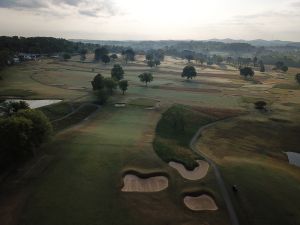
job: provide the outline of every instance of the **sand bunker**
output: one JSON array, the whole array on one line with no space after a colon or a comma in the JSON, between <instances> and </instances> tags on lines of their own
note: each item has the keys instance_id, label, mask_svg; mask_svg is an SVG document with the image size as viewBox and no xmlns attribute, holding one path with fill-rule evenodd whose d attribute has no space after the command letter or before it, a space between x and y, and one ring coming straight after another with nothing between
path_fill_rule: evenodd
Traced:
<instances>
[{"instance_id":1,"label":"sand bunker","mask_svg":"<svg viewBox=\"0 0 300 225\"><path fill-rule=\"evenodd\" d=\"M124 187L122 188L122 192L158 192L163 190L167 188L168 186L168 178L167 178L163 176L157 176L144 179L137 176L128 174L123 179L124 183Z\"/></svg>"},{"instance_id":2,"label":"sand bunker","mask_svg":"<svg viewBox=\"0 0 300 225\"><path fill-rule=\"evenodd\" d=\"M184 204L190 209L194 211L198 211L209 210L213 211L218 210L218 208L213 198L208 195L201 195L197 197L187 196L184 199Z\"/></svg>"},{"instance_id":3,"label":"sand bunker","mask_svg":"<svg viewBox=\"0 0 300 225\"><path fill-rule=\"evenodd\" d=\"M209 164L205 161L201 160L197 160L197 163L200 165L197 167L192 171L186 169L182 164L174 162L170 162L169 165L170 166L178 171L183 178L190 180L197 180L201 179L205 177L207 173L209 168Z\"/></svg>"}]
</instances>

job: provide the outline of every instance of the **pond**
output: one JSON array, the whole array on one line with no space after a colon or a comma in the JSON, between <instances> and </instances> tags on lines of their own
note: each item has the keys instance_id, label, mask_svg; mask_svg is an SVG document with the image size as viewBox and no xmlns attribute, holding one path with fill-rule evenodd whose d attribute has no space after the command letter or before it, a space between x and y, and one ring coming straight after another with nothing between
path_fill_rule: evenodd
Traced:
<instances>
[{"instance_id":1,"label":"pond","mask_svg":"<svg viewBox=\"0 0 300 225\"><path fill-rule=\"evenodd\" d=\"M286 152L286 153L288 157L289 163L296 166L300 167L300 153L290 152Z\"/></svg>"},{"instance_id":2,"label":"pond","mask_svg":"<svg viewBox=\"0 0 300 225\"><path fill-rule=\"evenodd\" d=\"M50 99L42 100L32 100L16 99L8 99L4 102L15 102L24 101L28 104L31 109L34 109L49 105L61 102L63 100L55 100L51 99L50 101Z\"/></svg>"}]
</instances>

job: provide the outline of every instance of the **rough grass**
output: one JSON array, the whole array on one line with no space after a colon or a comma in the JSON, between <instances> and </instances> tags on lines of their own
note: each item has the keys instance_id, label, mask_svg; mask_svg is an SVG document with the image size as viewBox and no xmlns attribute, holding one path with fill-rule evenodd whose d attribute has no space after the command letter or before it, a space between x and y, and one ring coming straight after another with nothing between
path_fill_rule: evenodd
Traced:
<instances>
[{"instance_id":1,"label":"rough grass","mask_svg":"<svg viewBox=\"0 0 300 225\"><path fill-rule=\"evenodd\" d=\"M65 118L61 120L54 121L52 124L54 129L54 131L59 131L69 127L73 125L75 125L82 121L98 109L97 106L93 105L85 105L73 114L72 114L66 118Z\"/></svg>"},{"instance_id":2,"label":"rough grass","mask_svg":"<svg viewBox=\"0 0 300 225\"><path fill-rule=\"evenodd\" d=\"M128 104L134 106L149 107L154 107L155 105L158 101L153 99L145 98L139 98L131 100Z\"/></svg>"},{"instance_id":3,"label":"rough grass","mask_svg":"<svg viewBox=\"0 0 300 225\"><path fill-rule=\"evenodd\" d=\"M300 200L298 194L300 190L300 169L294 166L288 164L287 157L283 152L290 151L299 152L299 140L298 135L300 131L298 120L288 122L281 120L272 120L274 115L255 114L236 118L230 121L221 122L216 126L204 132L199 142L199 149L219 164L223 176L227 184L242 224L249 225L272 225L279 224L292 225L300 223ZM238 185L239 189L238 194L233 194L230 186L234 184Z\"/></svg>"},{"instance_id":4,"label":"rough grass","mask_svg":"<svg viewBox=\"0 0 300 225\"><path fill-rule=\"evenodd\" d=\"M70 103L66 102L59 102L61 103L54 104L40 108L38 109L41 111L48 117L50 121L52 121L61 118L66 115L72 112L72 109Z\"/></svg>"},{"instance_id":5,"label":"rough grass","mask_svg":"<svg viewBox=\"0 0 300 225\"><path fill-rule=\"evenodd\" d=\"M3 89L5 90L0 90L0 98L5 97L11 96L16 97L20 97L24 98L32 96L36 94L36 93L30 90L14 89Z\"/></svg>"},{"instance_id":6,"label":"rough grass","mask_svg":"<svg viewBox=\"0 0 300 225\"><path fill-rule=\"evenodd\" d=\"M160 120L157 125L156 132L156 136L154 140L153 145L154 149L160 158L166 162L175 161L183 164L187 169L192 170L198 166L196 160L202 158L189 149L189 143L191 139L200 127L209 123L210 123L216 119L211 116L206 115L195 110L189 107L180 105L174 105L165 112Z\"/></svg>"}]
</instances>

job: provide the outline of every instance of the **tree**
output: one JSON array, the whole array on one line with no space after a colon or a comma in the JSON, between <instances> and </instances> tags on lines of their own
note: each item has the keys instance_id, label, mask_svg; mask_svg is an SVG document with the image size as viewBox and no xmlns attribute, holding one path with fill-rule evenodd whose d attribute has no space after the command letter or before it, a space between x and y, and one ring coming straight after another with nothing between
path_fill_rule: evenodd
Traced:
<instances>
[{"instance_id":1,"label":"tree","mask_svg":"<svg viewBox=\"0 0 300 225\"><path fill-rule=\"evenodd\" d=\"M267 105L268 104L264 101L256 101L258 102L254 102L256 103L254 104L256 109L261 110L266 110L266 108L265 108Z\"/></svg>"},{"instance_id":2,"label":"tree","mask_svg":"<svg viewBox=\"0 0 300 225\"><path fill-rule=\"evenodd\" d=\"M110 57L114 62L117 58L118 60L118 58L117 54L112 54Z\"/></svg>"},{"instance_id":3,"label":"tree","mask_svg":"<svg viewBox=\"0 0 300 225\"><path fill-rule=\"evenodd\" d=\"M30 108L27 102L23 101L13 102L15 101L11 101L3 103L3 109L2 109L5 115L6 116L10 116L16 113L21 110L30 109Z\"/></svg>"},{"instance_id":4,"label":"tree","mask_svg":"<svg viewBox=\"0 0 300 225\"><path fill-rule=\"evenodd\" d=\"M94 78L92 82L91 80L91 82L94 92L96 90L100 90L104 88L104 78L101 74L97 74Z\"/></svg>"},{"instance_id":5,"label":"tree","mask_svg":"<svg viewBox=\"0 0 300 225\"><path fill-rule=\"evenodd\" d=\"M17 161L23 158L31 153L30 135L32 127L32 121L23 117L9 117L5 119L0 119L0 137L1 135L0 143L1 155L9 160Z\"/></svg>"},{"instance_id":6,"label":"tree","mask_svg":"<svg viewBox=\"0 0 300 225\"><path fill-rule=\"evenodd\" d=\"M81 61L85 61L86 59L86 55L88 51L85 49L81 49L79 53L80 53L80 59Z\"/></svg>"},{"instance_id":7,"label":"tree","mask_svg":"<svg viewBox=\"0 0 300 225\"><path fill-rule=\"evenodd\" d=\"M287 72L289 68L287 68L289 67L285 65L280 69L284 72Z\"/></svg>"},{"instance_id":8,"label":"tree","mask_svg":"<svg viewBox=\"0 0 300 225\"><path fill-rule=\"evenodd\" d=\"M41 112L37 110L27 109L29 110L23 110L12 116L4 119L0 119L0 145L1 153L7 154L5 156L12 157L16 160L23 158L27 156L34 155L35 148L39 147L42 143L48 139L52 132L52 127L50 122L48 118Z\"/></svg>"},{"instance_id":9,"label":"tree","mask_svg":"<svg viewBox=\"0 0 300 225\"><path fill-rule=\"evenodd\" d=\"M111 71L111 77L116 80L119 81L123 79L124 77L124 71L122 67L123 66L118 65L120 64L115 64Z\"/></svg>"},{"instance_id":10,"label":"tree","mask_svg":"<svg viewBox=\"0 0 300 225\"><path fill-rule=\"evenodd\" d=\"M155 66L155 62L153 60L149 60L147 63L148 66L151 67L151 68Z\"/></svg>"},{"instance_id":11,"label":"tree","mask_svg":"<svg viewBox=\"0 0 300 225\"><path fill-rule=\"evenodd\" d=\"M98 102L100 105L104 105L107 101L108 99L108 95L106 90L102 89L100 90L95 91L95 94L98 100Z\"/></svg>"},{"instance_id":12,"label":"tree","mask_svg":"<svg viewBox=\"0 0 300 225\"><path fill-rule=\"evenodd\" d=\"M187 55L184 57L188 60L189 64L191 60L194 60L194 55Z\"/></svg>"},{"instance_id":13,"label":"tree","mask_svg":"<svg viewBox=\"0 0 300 225\"><path fill-rule=\"evenodd\" d=\"M255 56L253 59L253 66L256 67L258 60L259 59Z\"/></svg>"},{"instance_id":14,"label":"tree","mask_svg":"<svg viewBox=\"0 0 300 225\"><path fill-rule=\"evenodd\" d=\"M128 88L128 81L126 80L123 80L119 81L119 87L122 92L123 96L125 92Z\"/></svg>"},{"instance_id":15,"label":"tree","mask_svg":"<svg viewBox=\"0 0 300 225\"><path fill-rule=\"evenodd\" d=\"M154 59L154 55L151 53L147 53L145 57L147 61L153 61Z\"/></svg>"},{"instance_id":16,"label":"tree","mask_svg":"<svg viewBox=\"0 0 300 225\"><path fill-rule=\"evenodd\" d=\"M109 52L108 52L107 48L103 47L99 48L98 47L95 51L95 60L98 61L102 60L102 58L104 55L108 55Z\"/></svg>"},{"instance_id":17,"label":"tree","mask_svg":"<svg viewBox=\"0 0 300 225\"><path fill-rule=\"evenodd\" d=\"M192 78L197 76L197 73L195 67L191 66L188 66L184 67L184 68L181 76L184 77L186 77L188 79L194 79Z\"/></svg>"},{"instance_id":18,"label":"tree","mask_svg":"<svg viewBox=\"0 0 300 225\"><path fill-rule=\"evenodd\" d=\"M295 78L298 83L300 84L300 73L296 74Z\"/></svg>"},{"instance_id":19,"label":"tree","mask_svg":"<svg viewBox=\"0 0 300 225\"><path fill-rule=\"evenodd\" d=\"M161 63L159 59L155 59L154 62L155 66L159 66Z\"/></svg>"},{"instance_id":20,"label":"tree","mask_svg":"<svg viewBox=\"0 0 300 225\"><path fill-rule=\"evenodd\" d=\"M23 117L31 121L32 121L32 129L30 134L31 138L30 139L31 145L33 145L33 147L38 147L44 142L45 142L52 133L53 129L51 124L48 118L45 114L38 110L30 109L26 109L28 110L23 110L19 111L16 115L16 117Z\"/></svg>"},{"instance_id":21,"label":"tree","mask_svg":"<svg viewBox=\"0 0 300 225\"><path fill-rule=\"evenodd\" d=\"M68 53L64 53L63 56L62 56L65 61L69 60L70 58L71 60L71 55Z\"/></svg>"},{"instance_id":22,"label":"tree","mask_svg":"<svg viewBox=\"0 0 300 225\"><path fill-rule=\"evenodd\" d=\"M281 61L279 61L275 63L275 69L281 70L284 65L285 64Z\"/></svg>"},{"instance_id":23,"label":"tree","mask_svg":"<svg viewBox=\"0 0 300 225\"><path fill-rule=\"evenodd\" d=\"M149 83L154 80L153 79L152 73L148 72L144 72L146 73L141 74L138 76L141 82L143 82L147 85L145 86L148 86L148 82Z\"/></svg>"},{"instance_id":24,"label":"tree","mask_svg":"<svg viewBox=\"0 0 300 225\"><path fill-rule=\"evenodd\" d=\"M104 78L104 84L105 88L109 91L110 95L112 95L114 90L117 88L117 84L115 80L111 78Z\"/></svg>"},{"instance_id":25,"label":"tree","mask_svg":"<svg viewBox=\"0 0 300 225\"><path fill-rule=\"evenodd\" d=\"M260 66L260 72L265 72L265 67L263 61L261 61L259 62Z\"/></svg>"},{"instance_id":26,"label":"tree","mask_svg":"<svg viewBox=\"0 0 300 225\"><path fill-rule=\"evenodd\" d=\"M240 71L240 75L245 77L245 78L249 77L253 77L255 74L255 73L251 67L243 67L245 68L241 68Z\"/></svg>"},{"instance_id":27,"label":"tree","mask_svg":"<svg viewBox=\"0 0 300 225\"><path fill-rule=\"evenodd\" d=\"M107 55L103 55L101 59L103 63L107 64L108 63L110 62L110 57Z\"/></svg>"},{"instance_id":28,"label":"tree","mask_svg":"<svg viewBox=\"0 0 300 225\"><path fill-rule=\"evenodd\" d=\"M127 49L124 51L122 53L125 59L126 63L129 61L134 61L135 59L135 51L134 53L133 49L129 48L131 49Z\"/></svg>"},{"instance_id":29,"label":"tree","mask_svg":"<svg viewBox=\"0 0 300 225\"><path fill-rule=\"evenodd\" d=\"M10 59L10 54L8 50L4 49L5 50L1 50L0 53L0 70L7 66L8 65L9 57Z\"/></svg>"}]
</instances>

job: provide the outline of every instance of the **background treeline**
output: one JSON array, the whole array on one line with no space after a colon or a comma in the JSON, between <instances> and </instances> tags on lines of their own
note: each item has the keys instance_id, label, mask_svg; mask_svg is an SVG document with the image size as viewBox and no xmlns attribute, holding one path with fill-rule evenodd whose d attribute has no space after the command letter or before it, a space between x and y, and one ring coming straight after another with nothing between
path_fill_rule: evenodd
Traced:
<instances>
[{"instance_id":1,"label":"background treeline","mask_svg":"<svg viewBox=\"0 0 300 225\"><path fill-rule=\"evenodd\" d=\"M143 53L153 49L156 50L160 49L164 51L165 55L169 55L178 57L182 57L185 51L195 52L192 54L202 55L206 57L210 57L217 55L224 58L228 57L239 58L251 58L258 57L267 64L273 65L279 61L283 62L286 66L300 66L300 44L291 42L267 41L260 41L259 44L255 45L251 42L247 43L244 41L232 43L227 43L219 41L174 41L170 40L162 41L104 41L82 40L72 40L75 41L85 43L89 43L107 46L114 46L114 48L122 47L125 48L131 47L138 53Z\"/></svg>"}]
</instances>

